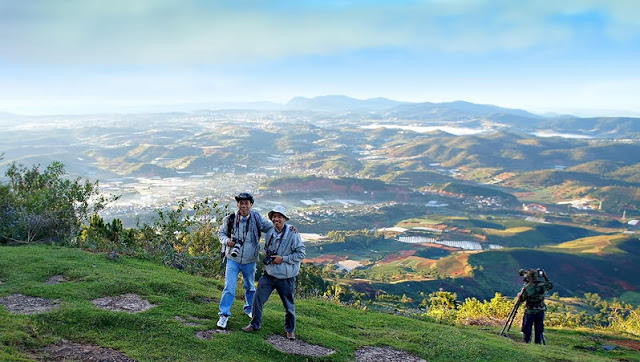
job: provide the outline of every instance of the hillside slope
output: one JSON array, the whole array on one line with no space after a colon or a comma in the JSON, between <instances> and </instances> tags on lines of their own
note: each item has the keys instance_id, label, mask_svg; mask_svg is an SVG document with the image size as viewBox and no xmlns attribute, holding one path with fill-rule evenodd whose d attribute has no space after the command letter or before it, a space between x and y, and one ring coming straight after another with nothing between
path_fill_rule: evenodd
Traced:
<instances>
[{"instance_id":1,"label":"hillside slope","mask_svg":"<svg viewBox=\"0 0 640 362\"><path fill-rule=\"evenodd\" d=\"M197 339L195 333L214 330L222 285L220 281L191 275L151 263L128 257L110 258L103 254L92 254L75 249L41 245L22 247L0 247L0 298L19 294L46 299L59 304L52 311L28 315L10 313L0 304L0 360L26 360L43 355L43 348L63 339L77 343L112 348L135 360L210 361L299 361L303 357L277 351L265 338L283 333L283 312L277 297L272 297L266 307L263 330L248 335L239 329L249 322L241 312L241 300L235 303L228 334L210 333L210 339ZM355 351L362 346L388 346L428 360L527 360L602 361L619 359L640 360L638 351L619 346L608 352L598 346L616 344L607 337L559 330L550 330L546 333L548 345L544 347L529 345L499 336L499 328L453 327L404 317L352 309L315 299L297 301L298 340L333 349L335 353L321 358L306 357L310 360L348 361L355 359ZM151 309L136 314L98 309L94 304L96 298L128 294L135 294L154 305ZM185 325L184 318L196 321L197 326ZM46 283L53 276L63 283Z\"/></svg>"}]
</instances>

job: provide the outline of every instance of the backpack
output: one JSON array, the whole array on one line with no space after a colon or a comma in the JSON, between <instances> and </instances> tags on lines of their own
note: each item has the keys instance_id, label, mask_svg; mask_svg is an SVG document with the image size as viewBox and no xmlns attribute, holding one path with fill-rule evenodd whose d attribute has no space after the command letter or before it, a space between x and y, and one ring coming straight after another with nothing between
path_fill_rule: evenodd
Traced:
<instances>
[{"instance_id":1,"label":"backpack","mask_svg":"<svg viewBox=\"0 0 640 362\"><path fill-rule=\"evenodd\" d=\"M235 218L235 213L231 213L226 216L228 216L227 225L227 235L230 239L233 232L233 226ZM221 265L223 268L226 263L226 257L227 245L223 245L221 248L220 255L221 261L222 261Z\"/></svg>"}]
</instances>

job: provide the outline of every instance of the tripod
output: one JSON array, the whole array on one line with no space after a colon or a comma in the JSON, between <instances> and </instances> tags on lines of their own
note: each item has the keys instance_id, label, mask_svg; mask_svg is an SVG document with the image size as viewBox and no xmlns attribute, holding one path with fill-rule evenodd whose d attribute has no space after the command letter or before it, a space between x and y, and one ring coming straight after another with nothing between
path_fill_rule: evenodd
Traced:
<instances>
[{"instance_id":1,"label":"tripod","mask_svg":"<svg viewBox=\"0 0 640 362\"><path fill-rule=\"evenodd\" d=\"M513 307L509 314L506 322L500 334L502 336L507 336L508 334L514 319L515 319L518 310L521 304L520 296L523 290L524 290L524 285L522 289L520 292L517 297Z\"/></svg>"}]
</instances>

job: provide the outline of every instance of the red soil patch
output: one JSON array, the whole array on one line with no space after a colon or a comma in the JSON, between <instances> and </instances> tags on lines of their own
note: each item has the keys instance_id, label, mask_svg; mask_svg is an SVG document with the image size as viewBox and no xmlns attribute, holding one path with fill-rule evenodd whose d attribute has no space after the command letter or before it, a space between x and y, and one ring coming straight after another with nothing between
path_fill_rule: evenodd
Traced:
<instances>
[{"instance_id":1,"label":"red soil patch","mask_svg":"<svg viewBox=\"0 0 640 362\"><path fill-rule=\"evenodd\" d=\"M616 281L616 284L620 285L625 291L631 291L635 290L634 286L624 281L620 280Z\"/></svg>"},{"instance_id":2,"label":"red soil patch","mask_svg":"<svg viewBox=\"0 0 640 362\"><path fill-rule=\"evenodd\" d=\"M414 250L406 250L402 251L397 252L399 253L389 255L379 262L382 263L391 263L391 262L399 260L404 259L412 255L417 251Z\"/></svg>"},{"instance_id":3,"label":"red soil patch","mask_svg":"<svg viewBox=\"0 0 640 362\"><path fill-rule=\"evenodd\" d=\"M610 340L610 342L611 342L620 346L621 346L637 350L640 350L640 341L630 340Z\"/></svg>"},{"instance_id":4,"label":"red soil patch","mask_svg":"<svg viewBox=\"0 0 640 362\"><path fill-rule=\"evenodd\" d=\"M308 258L304 259L305 264L306 263L318 263L322 264L327 263L336 263L345 259L345 257L334 254L324 254L314 258Z\"/></svg>"},{"instance_id":5,"label":"red soil patch","mask_svg":"<svg viewBox=\"0 0 640 362\"><path fill-rule=\"evenodd\" d=\"M446 274L451 275L465 275L465 267L468 263L468 258L469 254L463 253L456 256L453 263L451 260L447 261L447 264L442 267L445 271Z\"/></svg>"},{"instance_id":6,"label":"red soil patch","mask_svg":"<svg viewBox=\"0 0 640 362\"><path fill-rule=\"evenodd\" d=\"M408 259L417 261L415 267L420 268L424 268L429 267L437 262L437 260L419 257L412 256L408 258Z\"/></svg>"}]
</instances>

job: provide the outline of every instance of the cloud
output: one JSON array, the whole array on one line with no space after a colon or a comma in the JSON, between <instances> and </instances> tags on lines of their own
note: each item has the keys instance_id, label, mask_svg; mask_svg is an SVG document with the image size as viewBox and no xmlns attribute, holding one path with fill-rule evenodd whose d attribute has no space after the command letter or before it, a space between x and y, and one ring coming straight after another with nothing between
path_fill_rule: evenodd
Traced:
<instances>
[{"instance_id":1,"label":"cloud","mask_svg":"<svg viewBox=\"0 0 640 362\"><path fill-rule=\"evenodd\" d=\"M163 64L195 65L249 63L265 60L314 55L326 55L381 48L395 48L415 52L439 51L469 53L500 51L516 51L537 47L562 46L581 36L580 24L573 22L574 18L596 17L601 23L596 30L617 41L636 41L640 35L639 3L635 1L565 1L459 0L447 1L437 0L378 2L364 1L210 1L130 0L0 1L0 33L5 35L0 39L0 60L6 62L65 64L109 64L130 65Z\"/></svg>"}]
</instances>

